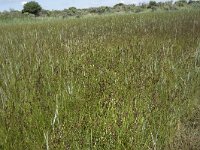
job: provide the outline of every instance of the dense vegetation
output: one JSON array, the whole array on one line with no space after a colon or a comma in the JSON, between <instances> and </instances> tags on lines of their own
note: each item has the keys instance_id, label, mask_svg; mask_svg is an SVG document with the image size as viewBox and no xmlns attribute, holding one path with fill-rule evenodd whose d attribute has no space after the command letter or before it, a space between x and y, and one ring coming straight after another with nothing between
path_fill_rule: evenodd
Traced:
<instances>
[{"instance_id":1,"label":"dense vegetation","mask_svg":"<svg viewBox=\"0 0 200 150\"><path fill-rule=\"evenodd\" d=\"M171 1L161 2L151 1L148 3L143 3L139 5L131 4L127 5L122 3L117 4L112 7L104 6L93 8L81 9L75 8L77 7L72 7L62 10L48 10L42 9L41 11L41 6L37 3L33 1L27 3L22 11L23 12L11 9L10 11L5 11L0 13L0 22L2 19L23 18L29 18L34 17L33 13L37 16L44 17L54 17L59 18L57 17L63 18L76 17L78 18L86 16L97 15L115 14L118 13L136 13L160 11L176 11L181 10L200 9L200 1L198 0L189 0L188 2L185 0L179 0L175 2ZM23 13L26 12L28 13Z\"/></svg>"},{"instance_id":2,"label":"dense vegetation","mask_svg":"<svg viewBox=\"0 0 200 150\"><path fill-rule=\"evenodd\" d=\"M22 13L26 13L35 14L33 15L38 16L42 9L42 7L38 4L40 3L33 1L29 1L31 2L26 2L28 3L24 4L23 8Z\"/></svg>"},{"instance_id":3,"label":"dense vegetation","mask_svg":"<svg viewBox=\"0 0 200 150\"><path fill-rule=\"evenodd\" d=\"M195 111L199 109L200 83L200 11L179 11L178 12L133 14L105 16L53 21L49 20L38 22L15 24L0 24L0 31L0 149L72 149L174 149L199 149L199 130L192 125L186 126L196 133L192 137L182 134L185 118L192 118ZM179 142L182 137L187 140ZM192 145L190 141L197 144Z\"/></svg>"}]
</instances>

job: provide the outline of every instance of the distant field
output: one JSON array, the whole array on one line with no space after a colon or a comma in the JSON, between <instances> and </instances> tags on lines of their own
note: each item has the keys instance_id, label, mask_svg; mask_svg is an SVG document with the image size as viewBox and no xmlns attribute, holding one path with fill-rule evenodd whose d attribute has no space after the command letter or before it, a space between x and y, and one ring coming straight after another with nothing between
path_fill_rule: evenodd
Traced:
<instances>
[{"instance_id":1,"label":"distant field","mask_svg":"<svg viewBox=\"0 0 200 150\"><path fill-rule=\"evenodd\" d=\"M115 15L63 20L34 21L28 22L0 24L0 149L7 150L14 149L18 150L25 149L39 150L44 149L70 149L74 150L97 149L112 149L130 149L139 150L154 149L198 149L199 133L193 139L183 133L183 129L190 131L194 124L186 126L187 119L193 117L198 127L191 132L200 132L200 122L195 114L200 108L199 100L200 94L200 11L179 11L180 12L134 14L130 15ZM188 140L191 145L187 144Z\"/></svg>"}]
</instances>

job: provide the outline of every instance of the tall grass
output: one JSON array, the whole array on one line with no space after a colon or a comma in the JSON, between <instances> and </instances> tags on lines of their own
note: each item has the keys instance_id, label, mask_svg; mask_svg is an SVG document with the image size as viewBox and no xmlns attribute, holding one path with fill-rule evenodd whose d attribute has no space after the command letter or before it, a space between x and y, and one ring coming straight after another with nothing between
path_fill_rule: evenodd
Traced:
<instances>
[{"instance_id":1,"label":"tall grass","mask_svg":"<svg viewBox=\"0 0 200 150\"><path fill-rule=\"evenodd\" d=\"M199 97L200 78L199 74L200 62L200 12L195 10L190 12L155 13L132 15L108 16L57 21L46 21L27 24L9 24L0 26L0 149L156 149L164 149L170 144L177 131L180 120L186 115L192 112L193 107Z\"/></svg>"}]
</instances>

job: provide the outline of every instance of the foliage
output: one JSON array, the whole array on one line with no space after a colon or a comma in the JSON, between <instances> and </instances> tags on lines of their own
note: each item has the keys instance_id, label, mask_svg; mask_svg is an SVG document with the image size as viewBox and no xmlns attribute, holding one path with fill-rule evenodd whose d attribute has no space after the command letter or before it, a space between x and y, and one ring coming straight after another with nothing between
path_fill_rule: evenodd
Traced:
<instances>
[{"instance_id":1,"label":"foliage","mask_svg":"<svg viewBox=\"0 0 200 150\"><path fill-rule=\"evenodd\" d=\"M146 8L155 8L157 5L156 1L150 1L148 7Z\"/></svg>"},{"instance_id":2,"label":"foliage","mask_svg":"<svg viewBox=\"0 0 200 150\"><path fill-rule=\"evenodd\" d=\"M90 8L89 12L92 13L100 14L109 13L111 12L111 8L106 6L100 6L102 7L94 8Z\"/></svg>"},{"instance_id":3,"label":"foliage","mask_svg":"<svg viewBox=\"0 0 200 150\"><path fill-rule=\"evenodd\" d=\"M174 3L172 1L160 2L156 3L155 1L150 1L149 4L145 3L140 4L142 5L136 6L132 4L127 5L122 3L117 4L112 7L105 6L89 8L85 9L78 9L74 7L71 7L67 9L61 10L42 10L36 14L40 16L41 17L54 17L58 18L79 17L90 15L96 15L94 14L100 15L104 15L118 13L132 13L145 12L149 12L148 8L149 9L153 11L173 11L183 9L187 9L187 10L200 8L200 4L199 1L194 1L190 0L188 3L184 0L181 0ZM32 16L25 14L27 13L20 14L19 11L11 10L9 11L4 12L0 13L0 19L11 18L17 18L30 17Z\"/></svg>"},{"instance_id":4,"label":"foliage","mask_svg":"<svg viewBox=\"0 0 200 150\"><path fill-rule=\"evenodd\" d=\"M190 0L188 3L190 7L191 6L192 8L199 9L200 7L200 1L199 0L197 1Z\"/></svg>"},{"instance_id":5,"label":"foliage","mask_svg":"<svg viewBox=\"0 0 200 150\"><path fill-rule=\"evenodd\" d=\"M78 11L76 7L71 7L69 8L64 10L64 11L66 14L66 16L74 16L78 14Z\"/></svg>"},{"instance_id":6,"label":"foliage","mask_svg":"<svg viewBox=\"0 0 200 150\"><path fill-rule=\"evenodd\" d=\"M189 4L196 4L200 3L200 1L198 0L189 0L188 3Z\"/></svg>"},{"instance_id":7,"label":"foliage","mask_svg":"<svg viewBox=\"0 0 200 150\"><path fill-rule=\"evenodd\" d=\"M24 13L28 12L27 13L35 14L34 15L38 16L42 9L43 8L39 5L40 4L34 1L29 1L31 2L27 2L26 5L25 3L22 11Z\"/></svg>"},{"instance_id":8,"label":"foliage","mask_svg":"<svg viewBox=\"0 0 200 150\"><path fill-rule=\"evenodd\" d=\"M187 5L187 1L185 0L178 0L180 1L176 1L175 4L176 6L181 7L185 7L183 6Z\"/></svg>"},{"instance_id":9,"label":"foliage","mask_svg":"<svg viewBox=\"0 0 200 150\"><path fill-rule=\"evenodd\" d=\"M114 5L114 8L121 7L122 7L126 5L122 3L117 3L119 4Z\"/></svg>"}]
</instances>

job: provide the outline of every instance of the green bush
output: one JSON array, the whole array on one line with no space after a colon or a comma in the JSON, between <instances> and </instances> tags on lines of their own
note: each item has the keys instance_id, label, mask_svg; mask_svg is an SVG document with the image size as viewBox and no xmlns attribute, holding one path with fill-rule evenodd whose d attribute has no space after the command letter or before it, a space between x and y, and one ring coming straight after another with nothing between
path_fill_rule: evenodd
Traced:
<instances>
[{"instance_id":1,"label":"green bush","mask_svg":"<svg viewBox=\"0 0 200 150\"><path fill-rule=\"evenodd\" d=\"M39 5L40 4L34 1L31 1L25 4L24 5L22 12L23 13L27 13L25 12L33 14L36 16L38 16L42 9L43 8Z\"/></svg>"},{"instance_id":2,"label":"green bush","mask_svg":"<svg viewBox=\"0 0 200 150\"><path fill-rule=\"evenodd\" d=\"M146 8L153 8L157 6L157 5L156 1L150 1L148 7Z\"/></svg>"}]
</instances>

